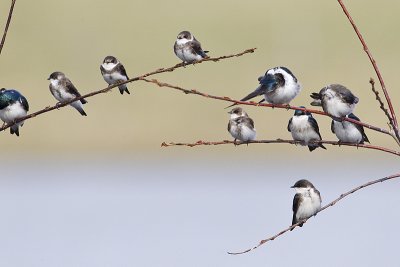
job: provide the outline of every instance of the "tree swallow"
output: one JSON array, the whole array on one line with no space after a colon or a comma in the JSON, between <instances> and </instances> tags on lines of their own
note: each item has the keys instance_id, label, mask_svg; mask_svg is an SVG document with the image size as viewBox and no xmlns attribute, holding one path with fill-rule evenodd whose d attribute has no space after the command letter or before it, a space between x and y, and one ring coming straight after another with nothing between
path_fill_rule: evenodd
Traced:
<instances>
[{"instance_id":1,"label":"tree swallow","mask_svg":"<svg viewBox=\"0 0 400 267\"><path fill-rule=\"evenodd\" d=\"M178 34L177 39L174 45L174 51L177 57L185 63L193 63L209 57L205 54L209 52L210 51L204 51L202 50L200 42L196 40L196 38L188 31L182 31L182 32Z\"/></svg>"},{"instance_id":2,"label":"tree swallow","mask_svg":"<svg viewBox=\"0 0 400 267\"><path fill-rule=\"evenodd\" d=\"M327 113L333 116L342 118L349 114L353 112L355 105L359 102L359 98L353 95L351 91L344 86L339 84L333 84L325 87L321 89L319 93L312 93L310 96L315 100L311 102L311 105L316 106L322 106L323 110Z\"/></svg>"},{"instance_id":3,"label":"tree swallow","mask_svg":"<svg viewBox=\"0 0 400 267\"><path fill-rule=\"evenodd\" d=\"M301 87L297 79L289 69L285 67L277 67L267 70L264 76L259 77L258 80L260 84L257 89L245 97L240 100L242 101L246 101L260 95L264 95L264 99L259 102L267 101L268 103L275 104L288 104L300 93ZM232 106L236 104L230 105Z\"/></svg>"},{"instance_id":4,"label":"tree swallow","mask_svg":"<svg viewBox=\"0 0 400 267\"><path fill-rule=\"evenodd\" d=\"M228 112L230 115L230 119L228 125L228 130L234 139L235 144L238 138L240 141L247 142L256 138L256 131L254 127L254 122L242 108L238 107L237 107Z\"/></svg>"},{"instance_id":5,"label":"tree swallow","mask_svg":"<svg viewBox=\"0 0 400 267\"><path fill-rule=\"evenodd\" d=\"M339 122L341 121L332 120L331 127L332 132L335 133L340 142L344 142L362 144L365 142L369 142L368 138L365 133L364 130L363 126L349 122L350 121L345 121ZM345 117L347 117L355 120L360 121L360 119L352 113L350 113L350 114Z\"/></svg>"},{"instance_id":6,"label":"tree swallow","mask_svg":"<svg viewBox=\"0 0 400 267\"><path fill-rule=\"evenodd\" d=\"M316 214L320 210L321 206L321 199L320 192L314 187L312 183L307 180L303 179L296 182L291 188L294 188L296 191L296 193L293 200L293 204L292 208L293 212L292 225L293 225ZM303 223L298 226L302 227Z\"/></svg>"},{"instance_id":7,"label":"tree swallow","mask_svg":"<svg viewBox=\"0 0 400 267\"><path fill-rule=\"evenodd\" d=\"M52 94L60 103L65 102L81 96L81 95L71 81L66 77L64 73L60 72L53 72L49 77L50 83L49 87ZM83 104L85 104L88 102L84 99L80 99L80 100L72 102L70 105L79 111L82 116L88 116L83 109Z\"/></svg>"},{"instance_id":8,"label":"tree swallow","mask_svg":"<svg viewBox=\"0 0 400 267\"><path fill-rule=\"evenodd\" d=\"M2 88L0 91L0 117L3 122L8 124L12 124L15 120L20 118L26 116L29 109L29 105L26 98L17 91L15 90ZM22 121L10 127L10 133L19 136L19 126L23 126L24 121Z\"/></svg>"},{"instance_id":9,"label":"tree swallow","mask_svg":"<svg viewBox=\"0 0 400 267\"><path fill-rule=\"evenodd\" d=\"M319 131L319 127L317 121L315 120L310 112L305 112L301 110L295 110L294 115L289 121L287 128L289 132L291 132L292 136L295 141L301 141L301 145L308 145L310 152L314 150L319 147L326 149L322 143L316 144L310 144L309 141L319 141L322 139ZM305 108L302 105L301 108Z\"/></svg>"},{"instance_id":10,"label":"tree swallow","mask_svg":"<svg viewBox=\"0 0 400 267\"><path fill-rule=\"evenodd\" d=\"M104 60L102 65L100 67L101 72L105 81L110 85L129 80L126 71L124 67L115 57L111 56L107 56ZM130 94L126 85L127 84L125 84L118 86L119 89L121 94L125 92L129 94Z\"/></svg>"}]
</instances>

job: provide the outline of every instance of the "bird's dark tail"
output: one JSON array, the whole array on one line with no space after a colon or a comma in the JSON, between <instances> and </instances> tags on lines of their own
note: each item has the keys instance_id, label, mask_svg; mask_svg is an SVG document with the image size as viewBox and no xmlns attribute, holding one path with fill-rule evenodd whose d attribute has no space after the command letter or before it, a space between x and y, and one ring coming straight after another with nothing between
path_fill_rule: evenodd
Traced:
<instances>
[{"instance_id":1,"label":"bird's dark tail","mask_svg":"<svg viewBox=\"0 0 400 267\"><path fill-rule=\"evenodd\" d=\"M83 104L89 103L84 99L82 98L81 100L80 98L80 102Z\"/></svg>"},{"instance_id":2,"label":"bird's dark tail","mask_svg":"<svg viewBox=\"0 0 400 267\"><path fill-rule=\"evenodd\" d=\"M318 100L322 99L321 98L319 93L313 93L309 96L312 98Z\"/></svg>"},{"instance_id":3,"label":"bird's dark tail","mask_svg":"<svg viewBox=\"0 0 400 267\"><path fill-rule=\"evenodd\" d=\"M13 134L17 134L15 135L19 136L19 127L16 125L14 125L10 127L10 133Z\"/></svg>"},{"instance_id":4,"label":"bird's dark tail","mask_svg":"<svg viewBox=\"0 0 400 267\"><path fill-rule=\"evenodd\" d=\"M309 151L311 152L315 150L316 148L320 147L326 150L326 147L322 144L321 143L317 145L308 145Z\"/></svg>"},{"instance_id":5,"label":"bird's dark tail","mask_svg":"<svg viewBox=\"0 0 400 267\"><path fill-rule=\"evenodd\" d=\"M79 107L75 107L79 112L82 116L87 116L86 112L82 109L84 108Z\"/></svg>"},{"instance_id":6,"label":"bird's dark tail","mask_svg":"<svg viewBox=\"0 0 400 267\"><path fill-rule=\"evenodd\" d=\"M126 85L122 85L118 87L121 94L123 95L125 91L127 94L131 94L130 93Z\"/></svg>"}]
</instances>

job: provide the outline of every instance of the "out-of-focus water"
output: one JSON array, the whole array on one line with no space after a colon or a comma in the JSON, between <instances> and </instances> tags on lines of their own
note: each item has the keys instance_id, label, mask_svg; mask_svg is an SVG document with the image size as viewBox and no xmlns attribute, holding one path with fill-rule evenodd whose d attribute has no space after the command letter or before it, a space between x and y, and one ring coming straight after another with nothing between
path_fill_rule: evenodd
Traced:
<instances>
[{"instance_id":1,"label":"out-of-focus water","mask_svg":"<svg viewBox=\"0 0 400 267\"><path fill-rule=\"evenodd\" d=\"M185 155L164 153L157 156L129 156L117 158L94 158L88 155L86 160L54 155L3 159L0 187L0 266L226 266L368 266L398 266L397 252L400 235L397 225L400 218L397 206L400 200L398 180L389 181L363 190L345 199L309 221L304 227L285 235L249 254L240 256L231 256L225 252L245 249L257 244L259 240L276 233L291 223L291 204L294 192L289 187L299 178L309 178L321 192L325 204L356 185L396 172L396 158L386 157L377 163L367 159L342 160L330 155L313 164L304 164L304 158L299 162L286 160L284 155L277 155L273 161L262 158L250 161L241 154L228 156L210 156L203 153Z\"/></svg>"}]
</instances>

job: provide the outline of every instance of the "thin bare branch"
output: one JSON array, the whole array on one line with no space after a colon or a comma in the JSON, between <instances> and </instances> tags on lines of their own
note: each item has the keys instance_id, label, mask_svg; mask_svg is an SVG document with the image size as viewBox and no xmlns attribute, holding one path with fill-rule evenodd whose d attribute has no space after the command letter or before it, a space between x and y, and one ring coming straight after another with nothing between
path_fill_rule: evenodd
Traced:
<instances>
[{"instance_id":1,"label":"thin bare branch","mask_svg":"<svg viewBox=\"0 0 400 267\"><path fill-rule=\"evenodd\" d=\"M12 0L9 12L8 17L5 28L4 30L2 39L0 43L0 54L1 54L5 41L7 34L8 30L11 20L15 4L16 0Z\"/></svg>"},{"instance_id":2,"label":"thin bare branch","mask_svg":"<svg viewBox=\"0 0 400 267\"><path fill-rule=\"evenodd\" d=\"M226 140L213 142L200 140L194 143L179 143L170 142L168 143L164 142L160 145L163 147L178 146L189 146L187 147L204 146L226 145L231 144L231 145L256 144L284 144L282 143L297 145L301 144L301 141L290 140L278 139L272 140L255 140L246 142L236 141L237 142ZM382 151L388 153L398 156L400 156L400 152L387 148L373 145L365 144L359 144L342 142L321 140L322 141L309 142L312 144L327 144L335 146L348 146L352 147L369 149Z\"/></svg>"},{"instance_id":3,"label":"thin bare branch","mask_svg":"<svg viewBox=\"0 0 400 267\"><path fill-rule=\"evenodd\" d=\"M316 214L317 214L327 209L332 206L334 206L337 202L359 190L375 184L383 182L400 177L400 173L398 173L386 177L371 181L352 189L349 191L340 195L340 196L331 202L321 208ZM260 241L259 244L252 248L239 252L228 252L228 254L235 255L237 255L247 253L253 250L270 241L274 240L278 237L282 235L295 228L301 224L306 223L309 218L308 218L293 225L268 238Z\"/></svg>"},{"instance_id":4,"label":"thin bare branch","mask_svg":"<svg viewBox=\"0 0 400 267\"><path fill-rule=\"evenodd\" d=\"M20 118L13 123L5 125L2 127L0 127L0 131L3 131L10 127L16 123L30 119L47 112L64 107L75 101L79 100L83 98L88 98L100 94L109 92L112 89L120 85L137 81L149 76L166 72L171 72L179 68L187 66L189 64L180 63L171 67L163 68L158 69L130 79L124 82L118 83L103 89L92 92L81 96L66 102L60 103L53 106L48 106L36 112L30 114L26 116ZM194 65L199 64L205 62L218 62L218 61L235 57L239 57L247 54L255 52L256 48L252 48L236 54L226 55L214 58L207 58L189 65Z\"/></svg>"},{"instance_id":5,"label":"thin bare branch","mask_svg":"<svg viewBox=\"0 0 400 267\"><path fill-rule=\"evenodd\" d=\"M389 113L387 109L385 108L384 103L381 98L380 99L379 93L375 88L375 83L373 78L370 78L370 80L371 88L376 97L376 100L379 102L381 110L384 112L387 117L389 121L389 124L392 128L394 124L394 123L392 118ZM394 131L394 133L393 137L395 140L399 145L400 147L400 136L398 131Z\"/></svg>"},{"instance_id":6,"label":"thin bare branch","mask_svg":"<svg viewBox=\"0 0 400 267\"><path fill-rule=\"evenodd\" d=\"M354 21L348 11L342 0L338 0L338 4L339 3L352 26L358 37L362 45L364 50L368 56L376 73L381 85L383 91L390 110L390 115L391 113L392 120L389 119L389 122L393 122L392 126L394 131L396 132L396 136L399 136L399 132L397 120L396 115L394 109L392 105L391 99L385 85L384 80L381 74L376 62L371 53L366 43Z\"/></svg>"},{"instance_id":7,"label":"thin bare branch","mask_svg":"<svg viewBox=\"0 0 400 267\"><path fill-rule=\"evenodd\" d=\"M330 117L339 120L344 120L360 125L369 129L383 133L392 136L394 135L391 132L382 128L378 127L348 118L336 118L322 111L318 110L311 109L292 106L286 105L273 104L253 102L252 101L248 102L232 99L228 97L224 96L216 96L201 92L195 89L186 89L179 86L173 85L163 82L161 82L155 79L151 79L139 78L139 79L149 83L157 84L160 87L166 87L178 90L186 94L192 94L197 95L208 98L229 102L237 104L253 106L258 106L263 107L284 109L289 110L289 109L296 110L301 110L316 114Z\"/></svg>"}]
</instances>

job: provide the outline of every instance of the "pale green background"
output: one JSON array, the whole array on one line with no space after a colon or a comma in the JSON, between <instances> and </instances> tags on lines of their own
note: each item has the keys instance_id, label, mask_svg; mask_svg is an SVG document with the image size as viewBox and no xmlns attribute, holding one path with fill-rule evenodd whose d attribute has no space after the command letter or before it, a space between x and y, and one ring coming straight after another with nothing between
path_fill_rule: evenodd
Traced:
<instances>
[{"instance_id":1,"label":"pale green background","mask_svg":"<svg viewBox=\"0 0 400 267\"><path fill-rule=\"evenodd\" d=\"M52 71L64 71L83 94L106 86L98 67L105 56L112 53L122 61L131 77L162 67L172 66L179 61L171 50L177 34L182 30L191 30L213 57L229 54L253 47L259 48L256 53L235 59L189 67L153 77L171 83L221 96L242 97L257 86L257 78L269 68L281 65L289 67L303 84L302 92L291 104L296 105L309 105L309 94L330 83L341 83L349 87L361 99L354 113L366 122L386 128L386 120L375 101L368 82L375 74L352 29L336 1L200 1L75 1L18 1L6 44L0 59L1 87L19 89L28 99L32 112L56 103L49 91L47 78ZM228 117L224 108L226 103L187 95L141 82L128 85L133 94L121 96L117 91L89 99L85 107L88 117L84 118L69 107L27 121L19 138L2 132L2 151L18 150L41 151L84 151L147 152L157 150L162 141L222 140L231 138L226 129ZM397 12L400 6L398 1L360 1L347 1L348 6L379 64L396 109L399 96L397 88L399 53L398 23ZM254 118L260 139L290 138L285 126L293 111L276 110L245 107L249 114ZM337 140L330 130L330 118L318 117L323 139ZM366 131L373 144L393 146L394 142L389 137ZM8 1L2 1L0 5L1 17L4 22L9 6ZM290 145L274 146L270 150L292 150ZM251 151L262 151L259 146L251 146ZM232 149L219 147L220 152ZM338 149L329 146L331 152Z\"/></svg>"}]
</instances>

